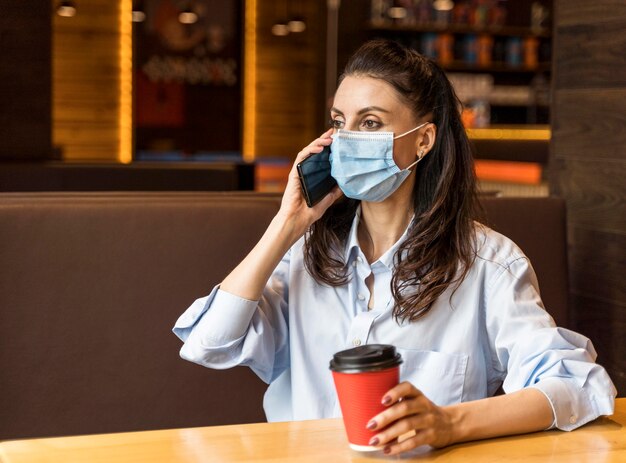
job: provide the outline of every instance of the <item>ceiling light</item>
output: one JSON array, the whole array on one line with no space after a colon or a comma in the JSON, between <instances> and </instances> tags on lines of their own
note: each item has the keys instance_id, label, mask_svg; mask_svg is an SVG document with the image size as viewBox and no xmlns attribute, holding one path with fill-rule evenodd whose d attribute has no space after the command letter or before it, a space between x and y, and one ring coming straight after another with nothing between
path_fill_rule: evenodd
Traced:
<instances>
[{"instance_id":1,"label":"ceiling light","mask_svg":"<svg viewBox=\"0 0 626 463\"><path fill-rule=\"evenodd\" d=\"M294 33L300 33L305 31L306 29L306 24L304 20L300 18L295 18L291 20L290 20L287 25L289 32Z\"/></svg>"},{"instance_id":2,"label":"ceiling light","mask_svg":"<svg viewBox=\"0 0 626 463\"><path fill-rule=\"evenodd\" d=\"M433 4L433 8L436 10L441 11L447 11L452 10L454 6L454 2L451 0L435 0Z\"/></svg>"},{"instance_id":3,"label":"ceiling light","mask_svg":"<svg viewBox=\"0 0 626 463\"><path fill-rule=\"evenodd\" d=\"M406 8L402 7L391 7L393 8L389 8L387 13L390 18L395 19L401 19L406 18L407 14Z\"/></svg>"},{"instance_id":4,"label":"ceiling light","mask_svg":"<svg viewBox=\"0 0 626 463\"><path fill-rule=\"evenodd\" d=\"M187 8L180 13L178 17L180 23L185 24L193 24L197 22L198 20L198 15L189 8Z\"/></svg>"},{"instance_id":5,"label":"ceiling light","mask_svg":"<svg viewBox=\"0 0 626 463\"><path fill-rule=\"evenodd\" d=\"M61 1L56 11L57 14L62 17L74 17L76 14L76 7L73 1Z\"/></svg>"},{"instance_id":6,"label":"ceiling light","mask_svg":"<svg viewBox=\"0 0 626 463\"><path fill-rule=\"evenodd\" d=\"M137 23L145 21L146 17L146 13L141 10L135 10L133 11L132 12L132 22L137 22Z\"/></svg>"},{"instance_id":7,"label":"ceiling light","mask_svg":"<svg viewBox=\"0 0 626 463\"><path fill-rule=\"evenodd\" d=\"M273 35L278 36L285 36L289 34L289 28L287 24L283 22L279 23L277 23L273 25L271 31Z\"/></svg>"},{"instance_id":8,"label":"ceiling light","mask_svg":"<svg viewBox=\"0 0 626 463\"><path fill-rule=\"evenodd\" d=\"M143 3L143 1L139 0L135 0L137 1L133 1L132 14L132 22L137 22L135 23L144 22L146 18L146 14L144 10Z\"/></svg>"}]
</instances>

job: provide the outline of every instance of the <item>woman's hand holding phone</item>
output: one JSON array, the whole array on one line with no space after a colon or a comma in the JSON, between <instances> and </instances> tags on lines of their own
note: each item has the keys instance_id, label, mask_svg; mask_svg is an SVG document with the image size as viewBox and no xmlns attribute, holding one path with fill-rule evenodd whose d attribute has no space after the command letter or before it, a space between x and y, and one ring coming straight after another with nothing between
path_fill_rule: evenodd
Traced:
<instances>
[{"instance_id":1,"label":"woman's hand holding phone","mask_svg":"<svg viewBox=\"0 0 626 463\"><path fill-rule=\"evenodd\" d=\"M257 244L243 260L222 282L220 286L222 290L248 300L259 300L271 274L287 251L306 231L312 223L319 219L335 200L341 196L341 191L337 186L319 202L312 207L308 207L303 195L296 165L311 155L321 152L324 146L330 145L332 130L329 130L298 153L294 164L290 172L286 188L282 200L280 209Z\"/></svg>"},{"instance_id":2,"label":"woman's hand holding phone","mask_svg":"<svg viewBox=\"0 0 626 463\"><path fill-rule=\"evenodd\" d=\"M330 129L299 152L290 172L286 188L283 196L280 210L277 217L285 221L285 226L287 226L292 230L294 242L302 236L312 223L319 219L324 213L342 194L340 189L336 186L323 198L311 207L307 205L303 192L297 166L306 159L313 155L322 152L325 146L330 146L332 140L330 136L334 129Z\"/></svg>"}]
</instances>

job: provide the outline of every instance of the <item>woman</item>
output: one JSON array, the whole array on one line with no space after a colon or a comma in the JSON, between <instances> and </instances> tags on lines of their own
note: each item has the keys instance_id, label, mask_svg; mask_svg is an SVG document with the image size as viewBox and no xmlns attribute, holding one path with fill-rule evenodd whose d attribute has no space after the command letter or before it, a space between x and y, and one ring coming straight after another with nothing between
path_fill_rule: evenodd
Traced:
<instances>
[{"instance_id":1,"label":"woman","mask_svg":"<svg viewBox=\"0 0 626 463\"><path fill-rule=\"evenodd\" d=\"M311 419L341 416L328 366L333 353L361 343L394 344L402 355L401 383L381 399L387 410L372 419L367 427L379 431L370 442L392 455L425 444L440 447L457 442L552 428L571 430L599 416L612 413L615 390L604 369L594 363L595 353L588 338L556 326L541 304L534 273L526 257L511 241L475 221L477 205L470 147L460 120L458 100L442 70L423 56L392 41L368 41L351 58L340 80L331 112L332 129L303 149L294 164L332 144L331 167L338 186L313 208L305 206L295 168L291 172L279 211L254 249L207 297L197 300L179 319L173 331L184 341L181 357L215 369L247 364L269 385L263 404L269 421ZM396 438L414 430L414 436L400 442ZM493 396L501 386L506 394Z\"/></svg>"}]
</instances>

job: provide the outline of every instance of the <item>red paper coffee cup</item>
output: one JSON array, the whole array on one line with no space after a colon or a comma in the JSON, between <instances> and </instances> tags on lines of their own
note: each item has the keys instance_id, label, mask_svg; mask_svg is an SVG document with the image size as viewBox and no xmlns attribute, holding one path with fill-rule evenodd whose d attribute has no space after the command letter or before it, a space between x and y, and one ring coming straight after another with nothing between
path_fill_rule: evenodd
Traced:
<instances>
[{"instance_id":1,"label":"red paper coffee cup","mask_svg":"<svg viewBox=\"0 0 626 463\"><path fill-rule=\"evenodd\" d=\"M370 431L366 427L367 423L376 415L386 408L381 402L384 394L399 383L399 365L403 361L393 345L370 344L342 351L335 354L330 364L342 412L345 427L350 447L359 451L373 451L379 448L369 445L369 441L377 432Z\"/></svg>"}]
</instances>

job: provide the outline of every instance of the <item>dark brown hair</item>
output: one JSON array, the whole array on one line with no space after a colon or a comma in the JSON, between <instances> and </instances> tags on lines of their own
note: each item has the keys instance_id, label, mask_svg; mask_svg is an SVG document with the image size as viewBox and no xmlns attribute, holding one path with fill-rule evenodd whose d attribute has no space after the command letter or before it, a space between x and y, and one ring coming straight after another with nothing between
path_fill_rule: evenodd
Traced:
<instances>
[{"instance_id":1,"label":"dark brown hair","mask_svg":"<svg viewBox=\"0 0 626 463\"><path fill-rule=\"evenodd\" d=\"M391 290L395 302L393 314L397 321L414 321L425 315L439 296L451 285L458 285L466 275L474 259L474 220L479 212L471 148L460 118L460 103L449 81L440 67L415 51L393 41L380 39L367 42L353 54L340 78L340 82L347 76L364 76L380 79L391 85L410 107L418 120L430 113L437 128L435 143L431 151L417 166L413 195L414 219L405 240L396 253L394 273L391 282ZM359 201L345 197L329 208L321 219L312 225L305 238L305 266L318 283L339 286L348 282L349 274L343 253L346 241Z\"/></svg>"}]
</instances>

